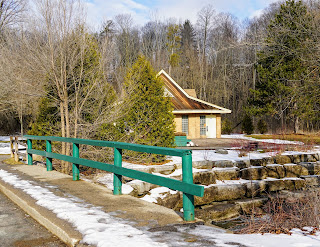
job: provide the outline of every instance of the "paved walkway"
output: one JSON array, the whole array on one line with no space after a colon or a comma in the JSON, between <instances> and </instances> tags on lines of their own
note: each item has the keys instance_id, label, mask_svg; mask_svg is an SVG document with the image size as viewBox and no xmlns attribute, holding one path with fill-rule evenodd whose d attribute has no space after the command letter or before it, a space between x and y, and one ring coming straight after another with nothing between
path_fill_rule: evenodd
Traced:
<instances>
[{"instance_id":1,"label":"paved walkway","mask_svg":"<svg viewBox=\"0 0 320 247\"><path fill-rule=\"evenodd\" d=\"M32 190L36 191L45 188L51 194L60 198L68 200L71 198L75 205L87 205L89 215L93 208L101 210L100 214L105 213L109 215L115 219L119 219L119 229L123 226L123 222L131 227L128 232L124 234L126 238L130 237L135 230L140 231L137 235L138 239L142 238L146 235L157 246L162 246L161 244L168 246L217 246L213 238L209 238L202 235L196 234L199 229L211 235L215 233L222 233L226 231L214 227L204 226L201 223L185 224L180 216L172 210L126 195L116 196L112 195L112 191L102 186L84 181L72 181L72 177L55 171L47 172L45 168L37 165L32 166L24 165L9 165L0 162L0 172L8 174L12 174L19 178L15 183L22 184L27 181L33 186ZM51 210L39 205L41 203L26 193L26 191L16 186L5 181L0 176L0 190L29 214L70 246L88 246L81 241L84 237L88 239L80 228L67 221L68 217L59 217ZM116 244L104 245L100 246L124 246L117 244L116 239L111 240ZM129 246L136 246L133 239ZM112 220L113 224L118 225L117 220ZM97 220L103 226L104 222ZM233 244L232 246L243 246L241 245ZM54 204L54 208L59 206ZM78 217L82 217L81 212ZM71 212L73 208L70 207Z\"/></svg>"},{"instance_id":2,"label":"paved walkway","mask_svg":"<svg viewBox=\"0 0 320 247\"><path fill-rule=\"evenodd\" d=\"M0 237L1 241L0 246L3 247L64 247L67 245L62 242L55 236L37 222L18 207L4 195L0 191Z\"/></svg>"}]
</instances>

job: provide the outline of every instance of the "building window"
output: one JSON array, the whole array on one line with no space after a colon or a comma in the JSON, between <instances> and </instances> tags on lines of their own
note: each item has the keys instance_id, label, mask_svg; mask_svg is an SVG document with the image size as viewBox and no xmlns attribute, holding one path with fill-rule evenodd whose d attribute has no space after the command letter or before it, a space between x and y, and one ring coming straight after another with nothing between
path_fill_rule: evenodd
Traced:
<instances>
[{"instance_id":1,"label":"building window","mask_svg":"<svg viewBox=\"0 0 320 247\"><path fill-rule=\"evenodd\" d=\"M182 132L187 134L188 136L188 115L182 115Z\"/></svg>"},{"instance_id":2,"label":"building window","mask_svg":"<svg viewBox=\"0 0 320 247\"><path fill-rule=\"evenodd\" d=\"M206 116L200 116L200 135L206 135Z\"/></svg>"}]
</instances>

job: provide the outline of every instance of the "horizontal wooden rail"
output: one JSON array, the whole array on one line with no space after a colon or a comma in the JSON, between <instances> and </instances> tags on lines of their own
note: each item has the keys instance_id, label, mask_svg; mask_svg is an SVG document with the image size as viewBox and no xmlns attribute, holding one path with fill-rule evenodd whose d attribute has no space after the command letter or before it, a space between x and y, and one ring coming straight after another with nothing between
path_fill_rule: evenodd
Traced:
<instances>
[{"instance_id":1,"label":"horizontal wooden rail","mask_svg":"<svg viewBox=\"0 0 320 247\"><path fill-rule=\"evenodd\" d=\"M95 168L114 173L114 189L113 193L116 195L120 195L122 186L122 176L125 176L144 181L150 183L166 187L183 192L183 197L184 219L187 221L194 221L194 196L198 196L202 197L204 194L204 186L193 184L192 167L192 154L191 150L185 150L177 149L134 144L129 143L92 140L72 138L67 138L51 136L35 136L27 135L23 137L27 138L27 150L28 164L32 165L33 161L32 154L34 154L46 157L47 170L52 171L52 159L56 159L66 161L72 163L73 177L74 180L79 180L79 165ZM176 156L182 157L182 181L155 175L135 170L122 167L122 150L129 150L148 153ZM79 158L79 144L86 145L114 148L114 165L81 158ZM52 152L51 143L53 141L73 143L73 156L64 155ZM32 149L32 140L41 140L46 141L46 151Z\"/></svg>"},{"instance_id":2,"label":"horizontal wooden rail","mask_svg":"<svg viewBox=\"0 0 320 247\"><path fill-rule=\"evenodd\" d=\"M25 135L24 137L31 140L47 140L52 141L67 142L71 143L89 145L94 146L107 147L116 148L134 151L141 152L157 154L166 155L177 156L182 157L182 156L187 154L191 154L191 150L188 150L169 148L152 146L135 144L120 142L115 142L95 140L80 139L74 138L69 138L50 136L39 136L39 138L36 136Z\"/></svg>"},{"instance_id":3,"label":"horizontal wooden rail","mask_svg":"<svg viewBox=\"0 0 320 247\"><path fill-rule=\"evenodd\" d=\"M178 180L172 179L151 174L143 172L122 167L118 167L110 164L89 160L81 158L76 158L71 156L63 155L55 153L50 153L43 151L33 149L28 151L28 153L34 154L50 158L62 160L69 162L102 170L118 174L124 176L145 181L146 182L170 188L170 189L177 190L190 194L201 197L203 197L203 186L192 184L187 184Z\"/></svg>"}]
</instances>

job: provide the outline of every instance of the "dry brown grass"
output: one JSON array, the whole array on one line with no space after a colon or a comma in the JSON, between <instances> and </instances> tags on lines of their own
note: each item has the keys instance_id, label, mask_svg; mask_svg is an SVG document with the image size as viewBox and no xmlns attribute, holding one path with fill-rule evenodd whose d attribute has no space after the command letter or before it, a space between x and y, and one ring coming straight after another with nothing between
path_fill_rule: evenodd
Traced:
<instances>
[{"instance_id":1,"label":"dry brown grass","mask_svg":"<svg viewBox=\"0 0 320 247\"><path fill-rule=\"evenodd\" d=\"M20 161L17 162L13 159L15 158L7 158L9 159L5 159L3 162L7 163L5 164L14 165L19 165L26 164Z\"/></svg>"},{"instance_id":2,"label":"dry brown grass","mask_svg":"<svg viewBox=\"0 0 320 247\"><path fill-rule=\"evenodd\" d=\"M235 233L270 233L281 234L279 233L290 234L290 229L297 228L302 229L305 227L313 227L314 229L318 229L320 222L320 190L308 190L299 197L294 197L284 198L277 195L270 198L263 208L265 215L253 217L252 215L246 217L245 222L239 231L238 229Z\"/></svg>"}]
</instances>

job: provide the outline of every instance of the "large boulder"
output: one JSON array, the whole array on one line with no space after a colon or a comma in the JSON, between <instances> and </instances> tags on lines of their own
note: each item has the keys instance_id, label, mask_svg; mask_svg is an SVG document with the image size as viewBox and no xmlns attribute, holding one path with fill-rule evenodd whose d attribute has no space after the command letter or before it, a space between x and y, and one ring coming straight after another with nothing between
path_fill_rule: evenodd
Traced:
<instances>
[{"instance_id":1,"label":"large boulder","mask_svg":"<svg viewBox=\"0 0 320 247\"><path fill-rule=\"evenodd\" d=\"M139 180L133 180L127 183L127 185L129 185L133 188L135 193L138 195L142 195L149 191L149 190L153 188L153 185L149 183Z\"/></svg>"},{"instance_id":2,"label":"large boulder","mask_svg":"<svg viewBox=\"0 0 320 247\"><path fill-rule=\"evenodd\" d=\"M235 204L240 206L242 213L246 214L250 214L254 212L261 211L257 209L263 206L268 200L268 198L264 197L262 198L258 198L250 199L252 198L237 200L234 202Z\"/></svg>"},{"instance_id":3,"label":"large boulder","mask_svg":"<svg viewBox=\"0 0 320 247\"><path fill-rule=\"evenodd\" d=\"M152 168L150 169L152 173L160 173L166 175L168 175L174 172L176 168L176 166L172 164L165 164L163 165L158 165L152 166Z\"/></svg>"},{"instance_id":4,"label":"large boulder","mask_svg":"<svg viewBox=\"0 0 320 247\"><path fill-rule=\"evenodd\" d=\"M275 163L277 164L281 164L281 165L289 163L291 163L291 160L288 156L284 155L278 155L274 157Z\"/></svg>"},{"instance_id":5,"label":"large boulder","mask_svg":"<svg viewBox=\"0 0 320 247\"><path fill-rule=\"evenodd\" d=\"M284 190L291 190L291 191L295 190L299 190L305 187L306 186L306 182L304 179L298 178L285 178L283 179L270 179L266 180L268 192L272 192Z\"/></svg>"},{"instance_id":6,"label":"large boulder","mask_svg":"<svg viewBox=\"0 0 320 247\"><path fill-rule=\"evenodd\" d=\"M169 192L164 193L164 196L157 198L157 204L158 204L165 207L170 208L174 210L178 210L183 207L182 198L182 192L180 192L173 194Z\"/></svg>"},{"instance_id":7,"label":"large boulder","mask_svg":"<svg viewBox=\"0 0 320 247\"><path fill-rule=\"evenodd\" d=\"M319 161L317 162L301 162L297 165L300 165L306 168L307 168L308 171L310 175L320 175L320 163Z\"/></svg>"},{"instance_id":8,"label":"large boulder","mask_svg":"<svg viewBox=\"0 0 320 247\"><path fill-rule=\"evenodd\" d=\"M213 205L206 205L195 211L195 216L199 218L204 220L206 222L210 223L213 221L217 221L215 222L231 219L240 216L240 209L241 209L240 205L232 203L213 203Z\"/></svg>"},{"instance_id":9,"label":"large boulder","mask_svg":"<svg viewBox=\"0 0 320 247\"><path fill-rule=\"evenodd\" d=\"M223 201L235 200L236 199L244 198L246 193L246 185L244 184L226 184L220 185L222 184L216 185L218 184L205 188L203 197L199 197L195 196L195 205L203 205L208 204L212 202Z\"/></svg>"},{"instance_id":10,"label":"large boulder","mask_svg":"<svg viewBox=\"0 0 320 247\"><path fill-rule=\"evenodd\" d=\"M216 182L216 174L211 171L204 171L202 172L194 172L193 175L193 180L194 184L199 184L206 185L215 184Z\"/></svg>"},{"instance_id":11,"label":"large boulder","mask_svg":"<svg viewBox=\"0 0 320 247\"><path fill-rule=\"evenodd\" d=\"M294 164L284 164L284 167L286 171L286 177L297 177L309 175L308 169L305 167L300 165Z\"/></svg>"},{"instance_id":12,"label":"large boulder","mask_svg":"<svg viewBox=\"0 0 320 247\"><path fill-rule=\"evenodd\" d=\"M267 191L270 192L280 191L286 189L286 185L284 180L280 179L267 179L269 180L265 180L267 184Z\"/></svg>"},{"instance_id":13,"label":"large boulder","mask_svg":"<svg viewBox=\"0 0 320 247\"><path fill-rule=\"evenodd\" d=\"M233 167L235 166L235 162L228 160L220 160L218 161L214 161L213 166L214 167L218 167L222 168L229 167Z\"/></svg>"},{"instance_id":14,"label":"large boulder","mask_svg":"<svg viewBox=\"0 0 320 247\"><path fill-rule=\"evenodd\" d=\"M315 162L314 167L314 175L320 175L320 161L316 161L318 162Z\"/></svg>"},{"instance_id":15,"label":"large boulder","mask_svg":"<svg viewBox=\"0 0 320 247\"><path fill-rule=\"evenodd\" d=\"M317 159L315 154L307 154L307 156L306 161L309 162L315 162L319 159Z\"/></svg>"},{"instance_id":16,"label":"large boulder","mask_svg":"<svg viewBox=\"0 0 320 247\"><path fill-rule=\"evenodd\" d=\"M213 161L205 160L203 161L193 161L192 164L193 168L202 169L212 169L214 163Z\"/></svg>"},{"instance_id":17,"label":"large boulder","mask_svg":"<svg viewBox=\"0 0 320 247\"><path fill-rule=\"evenodd\" d=\"M257 166L253 167L247 168L241 170L241 177L242 179L253 180L259 180L264 179L266 178L268 174L266 168L262 166Z\"/></svg>"},{"instance_id":18,"label":"large boulder","mask_svg":"<svg viewBox=\"0 0 320 247\"><path fill-rule=\"evenodd\" d=\"M251 181L245 184L246 188L246 197L250 198L261 195L261 194L266 192L267 184L265 180L251 180Z\"/></svg>"},{"instance_id":19,"label":"large boulder","mask_svg":"<svg viewBox=\"0 0 320 247\"><path fill-rule=\"evenodd\" d=\"M284 178L286 174L285 173L285 169L282 165L276 164L268 164L270 165L266 165L266 167L265 167L267 171L267 176L273 178Z\"/></svg>"},{"instance_id":20,"label":"large boulder","mask_svg":"<svg viewBox=\"0 0 320 247\"><path fill-rule=\"evenodd\" d=\"M251 166L250 161L251 160L240 160L235 162L235 166L239 168L240 169L242 169L247 168Z\"/></svg>"},{"instance_id":21,"label":"large boulder","mask_svg":"<svg viewBox=\"0 0 320 247\"><path fill-rule=\"evenodd\" d=\"M320 176L318 175L308 175L306 176L301 176L300 178L304 179L305 181L306 187L310 187L319 186L320 184Z\"/></svg>"},{"instance_id":22,"label":"large boulder","mask_svg":"<svg viewBox=\"0 0 320 247\"><path fill-rule=\"evenodd\" d=\"M213 173L214 171L217 180L235 180L239 178L239 169L235 167L231 167L233 168L213 168Z\"/></svg>"}]
</instances>

